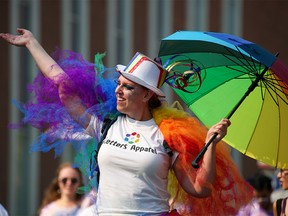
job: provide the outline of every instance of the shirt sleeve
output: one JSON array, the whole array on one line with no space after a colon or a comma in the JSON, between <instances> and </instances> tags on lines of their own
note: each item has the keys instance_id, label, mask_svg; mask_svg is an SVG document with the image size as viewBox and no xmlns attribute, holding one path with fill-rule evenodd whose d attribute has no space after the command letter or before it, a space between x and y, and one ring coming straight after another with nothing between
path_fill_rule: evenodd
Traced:
<instances>
[{"instance_id":1,"label":"shirt sleeve","mask_svg":"<svg viewBox=\"0 0 288 216\"><path fill-rule=\"evenodd\" d=\"M101 129L103 124L103 120L102 122L97 116L93 116L92 114L89 124L85 130L85 133L91 136L99 139L101 134Z\"/></svg>"},{"instance_id":2,"label":"shirt sleeve","mask_svg":"<svg viewBox=\"0 0 288 216\"><path fill-rule=\"evenodd\" d=\"M55 214L53 213L54 207L53 209L54 202L52 202L48 204L41 209L40 214L39 216L44 216L51 215Z\"/></svg>"},{"instance_id":3,"label":"shirt sleeve","mask_svg":"<svg viewBox=\"0 0 288 216\"><path fill-rule=\"evenodd\" d=\"M5 208L0 204L0 215L4 216L8 216L8 214Z\"/></svg>"}]
</instances>

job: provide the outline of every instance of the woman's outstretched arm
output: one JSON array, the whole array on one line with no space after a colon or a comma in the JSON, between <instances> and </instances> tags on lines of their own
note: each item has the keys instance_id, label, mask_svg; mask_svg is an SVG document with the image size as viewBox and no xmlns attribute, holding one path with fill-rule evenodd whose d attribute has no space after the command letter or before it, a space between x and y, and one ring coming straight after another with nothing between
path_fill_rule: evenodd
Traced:
<instances>
[{"instance_id":1,"label":"woman's outstretched arm","mask_svg":"<svg viewBox=\"0 0 288 216\"><path fill-rule=\"evenodd\" d=\"M63 68L59 67L55 61L43 48L30 31L22 28L17 28L19 35L15 35L7 33L1 33L0 37L7 41L9 43L16 46L25 47L28 49L36 63L43 75L51 80L60 87L58 87L59 92L59 96L63 104L72 118L85 128L87 127L90 121L91 115L86 114L84 119L83 116L85 114L86 108L82 103L81 98L78 97L78 95L71 95L65 94L65 88L70 85L73 85L73 82L62 69ZM61 82L58 81L61 79ZM65 77L65 79L62 78Z\"/></svg>"}]
</instances>

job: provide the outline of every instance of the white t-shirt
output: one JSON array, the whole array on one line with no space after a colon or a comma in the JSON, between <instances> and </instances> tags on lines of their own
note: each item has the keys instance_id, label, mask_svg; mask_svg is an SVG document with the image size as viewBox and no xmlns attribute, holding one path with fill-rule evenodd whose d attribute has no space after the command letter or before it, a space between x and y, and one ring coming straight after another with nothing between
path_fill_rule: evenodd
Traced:
<instances>
[{"instance_id":1,"label":"white t-shirt","mask_svg":"<svg viewBox=\"0 0 288 216\"><path fill-rule=\"evenodd\" d=\"M40 215L41 216L76 216L80 209L80 206L68 207L62 207L58 206L56 202L54 201L48 204L41 210Z\"/></svg>"},{"instance_id":2,"label":"white t-shirt","mask_svg":"<svg viewBox=\"0 0 288 216\"><path fill-rule=\"evenodd\" d=\"M103 142L98 155L98 160L100 171L100 179L97 197L97 205L96 203L97 212L101 215L156 215L169 211L169 206L168 201L170 196L167 190L168 178L168 173L178 154L174 154L171 159L165 151L163 145L163 135L153 119L146 121L137 121L125 116L119 116L116 122L110 128L104 141ZM91 133L92 128L96 129L95 134L99 130L99 126L95 125L100 122L97 118L93 118L87 129Z\"/></svg>"}]
</instances>

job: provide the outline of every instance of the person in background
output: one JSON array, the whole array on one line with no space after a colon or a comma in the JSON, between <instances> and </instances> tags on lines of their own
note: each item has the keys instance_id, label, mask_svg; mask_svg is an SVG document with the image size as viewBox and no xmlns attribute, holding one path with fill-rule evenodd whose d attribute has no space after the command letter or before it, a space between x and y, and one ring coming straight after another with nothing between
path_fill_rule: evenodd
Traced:
<instances>
[{"instance_id":1,"label":"person in background","mask_svg":"<svg viewBox=\"0 0 288 216\"><path fill-rule=\"evenodd\" d=\"M0 216L8 216L7 210L4 208L2 204L0 204Z\"/></svg>"},{"instance_id":2,"label":"person in background","mask_svg":"<svg viewBox=\"0 0 288 216\"><path fill-rule=\"evenodd\" d=\"M281 198L277 200L273 203L273 210L274 216L287 216L288 214L288 197L284 198ZM277 177L279 180L281 186L284 191L288 190L288 169L280 169L277 175Z\"/></svg>"},{"instance_id":3,"label":"person in background","mask_svg":"<svg viewBox=\"0 0 288 216\"><path fill-rule=\"evenodd\" d=\"M71 163L64 163L59 166L56 172L56 176L52 181L45 192L45 194L41 206L39 210L39 216L71 216L77 215L80 209L82 198L82 194L77 194L77 188L83 185L81 171L77 168L72 167Z\"/></svg>"},{"instance_id":4,"label":"person in background","mask_svg":"<svg viewBox=\"0 0 288 216\"><path fill-rule=\"evenodd\" d=\"M272 203L270 198L273 191L273 188L271 183L272 179L265 175L261 173L257 173L250 179L248 179L248 182L252 185L253 189L254 198L252 202L245 206L245 207L241 208L237 215L238 216L273 216L273 203Z\"/></svg>"}]
</instances>

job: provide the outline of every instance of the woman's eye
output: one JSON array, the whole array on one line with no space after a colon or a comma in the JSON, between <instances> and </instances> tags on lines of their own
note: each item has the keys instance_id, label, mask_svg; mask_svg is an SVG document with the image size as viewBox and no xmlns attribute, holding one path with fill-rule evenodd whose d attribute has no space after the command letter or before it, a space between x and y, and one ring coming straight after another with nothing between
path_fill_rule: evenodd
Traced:
<instances>
[{"instance_id":1,"label":"woman's eye","mask_svg":"<svg viewBox=\"0 0 288 216\"><path fill-rule=\"evenodd\" d=\"M127 84L123 84L123 87L128 90L133 90L135 88Z\"/></svg>"},{"instance_id":2,"label":"woman's eye","mask_svg":"<svg viewBox=\"0 0 288 216\"><path fill-rule=\"evenodd\" d=\"M117 85L126 89L127 90L133 90L134 88L134 87L128 84L121 84L120 81L116 80L113 81L117 84Z\"/></svg>"}]
</instances>

